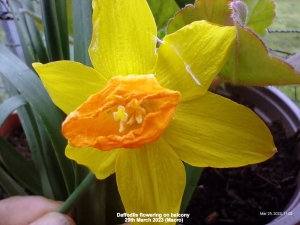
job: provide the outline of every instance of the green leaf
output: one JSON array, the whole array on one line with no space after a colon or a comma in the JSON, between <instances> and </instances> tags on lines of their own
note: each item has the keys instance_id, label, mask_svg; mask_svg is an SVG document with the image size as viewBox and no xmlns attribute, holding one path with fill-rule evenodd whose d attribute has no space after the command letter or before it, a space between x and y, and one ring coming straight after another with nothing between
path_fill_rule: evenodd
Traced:
<instances>
[{"instance_id":1,"label":"green leaf","mask_svg":"<svg viewBox=\"0 0 300 225\"><path fill-rule=\"evenodd\" d=\"M34 116L37 126L39 134L38 135L40 139L42 147L36 151L36 155L37 159L36 160L40 165L41 181L42 179L43 189L45 194L47 193L49 199L52 192L52 199L60 200L64 200L68 195L66 187L63 185L56 185L59 184L63 184L64 180L60 170L59 169L59 165L52 145L44 126L39 117L35 114Z\"/></svg>"},{"instance_id":2,"label":"green leaf","mask_svg":"<svg viewBox=\"0 0 300 225\"><path fill-rule=\"evenodd\" d=\"M43 196L52 199L56 199L55 196L54 191L52 188L51 182L55 179L50 177L45 165L45 158L43 155L43 145L35 116L30 106L27 105L23 108L18 108L18 114L20 118L25 135L31 152L31 156L34 162L36 168L39 173L39 179L40 179L43 191ZM58 182L54 182L55 184Z\"/></svg>"},{"instance_id":3,"label":"green leaf","mask_svg":"<svg viewBox=\"0 0 300 225\"><path fill-rule=\"evenodd\" d=\"M11 97L6 100L2 103L0 105L0 113L1 111L0 118L0 127L1 127L3 123L10 114L14 111L21 106L25 105L27 102L23 97L22 95L18 95Z\"/></svg>"},{"instance_id":4,"label":"green leaf","mask_svg":"<svg viewBox=\"0 0 300 225\"><path fill-rule=\"evenodd\" d=\"M2 64L0 71L6 79L8 79L11 84L14 85L23 96L33 109L35 115L38 116L46 131L55 152L68 192L71 193L74 188L74 176L71 162L64 154L64 150L66 145L66 141L60 131L63 118L60 110L52 102L47 92L44 88L40 80L33 71L28 68L23 62L9 51L4 45L0 44L0 60ZM60 185L64 185L62 182Z\"/></svg>"},{"instance_id":5,"label":"green leaf","mask_svg":"<svg viewBox=\"0 0 300 225\"><path fill-rule=\"evenodd\" d=\"M73 23L74 35L74 60L78 62L80 62L86 65L91 66L91 63L88 52L88 48L90 44L92 35L92 0L84 0L86 1L78 0L73 0L73 7L72 5L73 13L73 17L74 25Z\"/></svg>"},{"instance_id":6,"label":"green leaf","mask_svg":"<svg viewBox=\"0 0 300 225\"><path fill-rule=\"evenodd\" d=\"M63 181L58 181L55 176L50 176L54 174L52 173L58 174L61 172L56 170L59 167L53 168L46 168L47 164L43 153L44 147L48 147L45 144L46 141L41 136L37 122L34 114L30 106L27 103L24 107L20 107L17 109L18 113L17 115L22 123L22 127L26 136L27 141L31 152L31 156L37 169L39 173L39 177L41 181L43 191L42 195L48 198L53 199L57 199L62 200L61 194L63 189L61 186L58 192L54 193L59 187L55 184L59 183L63 183ZM13 99L17 96L19 96L18 91L7 79L3 79L6 81L6 87L8 88L9 94L13 96L12 99ZM5 114L5 108L1 111ZM53 189L53 185L54 183L54 191ZM52 156L54 153L52 151ZM0 148L4 146L0 146ZM6 104L5 103L4 108Z\"/></svg>"},{"instance_id":7,"label":"green leaf","mask_svg":"<svg viewBox=\"0 0 300 225\"><path fill-rule=\"evenodd\" d=\"M83 224L95 225L102 224L114 224L107 221L106 214L106 206L105 202L106 198L106 180L98 180L95 178L93 182L89 186L83 197L76 203L74 211L75 211L75 220L78 225ZM91 174L90 170L83 166L78 165L76 164L76 173L78 182L77 183L77 187L82 182L89 172ZM90 206L92 201L93 207ZM85 215L89 215L88 217Z\"/></svg>"},{"instance_id":8,"label":"green leaf","mask_svg":"<svg viewBox=\"0 0 300 225\"><path fill-rule=\"evenodd\" d=\"M63 42L61 41L60 28L58 22L58 18L56 5L56 1L42 0L40 2L43 24L46 42L46 45L50 61L55 61L64 59L64 54L63 49L61 43Z\"/></svg>"},{"instance_id":9,"label":"green leaf","mask_svg":"<svg viewBox=\"0 0 300 225\"><path fill-rule=\"evenodd\" d=\"M27 194L23 188L13 180L7 172L0 166L0 185L5 191L9 196L20 195L27 195Z\"/></svg>"},{"instance_id":10,"label":"green leaf","mask_svg":"<svg viewBox=\"0 0 300 225\"><path fill-rule=\"evenodd\" d=\"M62 200L65 198L66 194L64 190L63 186L57 186L56 183L63 183L63 179L59 176L60 172L58 169L57 162L55 158L54 152L49 141L49 139L46 135L42 125L38 122L39 118L34 115L30 106L28 104L23 107L18 107L18 115L21 121L23 129L27 139L27 141L31 151L31 156L37 169L39 173L39 177L41 181L43 189L43 193L42 195L48 198ZM8 81L7 84L10 88L10 94L12 95L17 94L9 99L16 99L22 95L18 95L16 90L12 86ZM1 113L6 114L7 106L11 101L4 103L0 110ZM48 158L45 161L45 155ZM0 145L0 149L4 146ZM26 102L24 98L25 104Z\"/></svg>"},{"instance_id":11,"label":"green leaf","mask_svg":"<svg viewBox=\"0 0 300 225\"><path fill-rule=\"evenodd\" d=\"M37 195L42 195L43 193L40 180L39 178L39 174L35 167L33 163L28 161L18 152L4 139L0 137L0 160L1 162L9 172L23 187L28 189L31 192Z\"/></svg>"},{"instance_id":12,"label":"green leaf","mask_svg":"<svg viewBox=\"0 0 300 225\"><path fill-rule=\"evenodd\" d=\"M275 4L273 0L243 0L243 2L247 5L248 9L248 17L246 25L247 26L251 28L257 33L260 35L265 35L266 29L268 27L271 25L275 17Z\"/></svg>"},{"instance_id":13,"label":"green leaf","mask_svg":"<svg viewBox=\"0 0 300 225\"><path fill-rule=\"evenodd\" d=\"M67 12L67 18L68 24L69 36L71 35L72 37L73 33L73 19L72 8L72 4L73 0L66 0L67 8L66 6ZM70 37L69 38L70 40Z\"/></svg>"},{"instance_id":14,"label":"green leaf","mask_svg":"<svg viewBox=\"0 0 300 225\"><path fill-rule=\"evenodd\" d=\"M300 84L300 74L296 72L293 67L284 61L274 56L270 55L262 40L250 29L242 26L236 22L237 38L229 59L221 71L219 75L222 81L230 82L234 84L243 85L265 86L272 85L279 85Z\"/></svg>"},{"instance_id":15,"label":"green leaf","mask_svg":"<svg viewBox=\"0 0 300 225\"><path fill-rule=\"evenodd\" d=\"M36 55L35 61L39 61L43 63L45 63L49 62L48 56L40 33L38 27L37 27L35 22L32 18L32 17L26 14L25 15L25 19L28 29L28 34L30 37L32 43L33 49ZM33 12L34 8L31 0L23 0L22 2L21 0L22 8L19 9L19 13L22 13L22 9L23 10L30 12Z\"/></svg>"},{"instance_id":16,"label":"green leaf","mask_svg":"<svg viewBox=\"0 0 300 225\"><path fill-rule=\"evenodd\" d=\"M66 59L70 59L69 45L68 26L68 19L67 4L67 0L55 0L56 12L58 28L59 28L60 41L63 54L63 59L68 60Z\"/></svg>"},{"instance_id":17,"label":"green leaf","mask_svg":"<svg viewBox=\"0 0 300 225\"><path fill-rule=\"evenodd\" d=\"M68 213L73 207L79 199L80 199L95 180L96 178L95 176L91 171L84 179L76 188L73 192L63 204L58 211L58 212L63 213Z\"/></svg>"},{"instance_id":18,"label":"green leaf","mask_svg":"<svg viewBox=\"0 0 300 225\"><path fill-rule=\"evenodd\" d=\"M185 190L183 195L181 204L180 213L184 213L196 188L203 170L203 169L198 167L194 167L188 164L184 163L185 168L186 172L186 185Z\"/></svg>"},{"instance_id":19,"label":"green leaf","mask_svg":"<svg viewBox=\"0 0 300 225\"><path fill-rule=\"evenodd\" d=\"M174 0L166 0L162 1L152 0L147 0L148 3L155 19L155 20L158 30L165 28L169 19L180 9Z\"/></svg>"},{"instance_id":20,"label":"green leaf","mask_svg":"<svg viewBox=\"0 0 300 225\"><path fill-rule=\"evenodd\" d=\"M188 5L177 13L174 18L169 21L167 29L167 33L169 34L174 32L186 25L187 25L195 21L204 20L214 23L222 25L232 25L233 23L231 16L231 10L229 7L228 0L197 0L194 5Z\"/></svg>"}]
</instances>

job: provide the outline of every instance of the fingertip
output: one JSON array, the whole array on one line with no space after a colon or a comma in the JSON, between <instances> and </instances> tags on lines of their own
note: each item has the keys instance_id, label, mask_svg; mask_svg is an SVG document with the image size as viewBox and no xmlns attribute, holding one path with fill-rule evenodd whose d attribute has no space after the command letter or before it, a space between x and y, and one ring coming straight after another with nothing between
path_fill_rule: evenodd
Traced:
<instances>
[{"instance_id":1,"label":"fingertip","mask_svg":"<svg viewBox=\"0 0 300 225\"><path fill-rule=\"evenodd\" d=\"M32 223L29 225L54 225L52 224L59 225L75 225L75 222L68 216L60 213L54 212L50 212L45 215Z\"/></svg>"}]
</instances>

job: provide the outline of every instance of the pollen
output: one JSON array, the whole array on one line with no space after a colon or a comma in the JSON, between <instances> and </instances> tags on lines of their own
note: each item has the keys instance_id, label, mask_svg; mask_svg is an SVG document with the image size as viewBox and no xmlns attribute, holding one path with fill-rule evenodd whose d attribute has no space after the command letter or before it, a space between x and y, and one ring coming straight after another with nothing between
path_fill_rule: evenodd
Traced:
<instances>
[{"instance_id":1,"label":"pollen","mask_svg":"<svg viewBox=\"0 0 300 225\"><path fill-rule=\"evenodd\" d=\"M113 115L115 121L120 121L120 125L119 132L124 132L125 128L125 124L123 124L127 121L128 115L125 111L125 107L123 106L118 106L117 112L114 112Z\"/></svg>"},{"instance_id":2,"label":"pollen","mask_svg":"<svg viewBox=\"0 0 300 225\"><path fill-rule=\"evenodd\" d=\"M119 120L124 122L127 121L128 115L125 111L125 107L123 106L118 106L118 108L117 112L114 112L113 114L115 121L119 121Z\"/></svg>"}]
</instances>

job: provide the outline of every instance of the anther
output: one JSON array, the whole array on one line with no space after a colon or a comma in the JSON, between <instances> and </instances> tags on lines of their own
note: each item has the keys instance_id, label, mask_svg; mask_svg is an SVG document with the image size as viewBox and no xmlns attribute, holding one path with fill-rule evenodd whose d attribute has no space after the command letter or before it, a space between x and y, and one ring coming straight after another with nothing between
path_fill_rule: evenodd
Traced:
<instances>
[{"instance_id":1,"label":"anther","mask_svg":"<svg viewBox=\"0 0 300 225\"><path fill-rule=\"evenodd\" d=\"M128 117L128 115L125 111L125 107L121 106L118 106L117 112L114 112L113 115L115 121L120 121L120 126L119 131L120 133L124 131L125 129L124 122L126 122Z\"/></svg>"}]
</instances>

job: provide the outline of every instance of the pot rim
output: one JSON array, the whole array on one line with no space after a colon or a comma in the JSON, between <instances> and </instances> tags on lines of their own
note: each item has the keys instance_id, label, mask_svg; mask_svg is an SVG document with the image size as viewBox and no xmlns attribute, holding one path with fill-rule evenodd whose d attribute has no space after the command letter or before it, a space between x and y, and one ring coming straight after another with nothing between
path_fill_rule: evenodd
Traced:
<instances>
[{"instance_id":1,"label":"pot rim","mask_svg":"<svg viewBox=\"0 0 300 225\"><path fill-rule=\"evenodd\" d=\"M6 138L15 130L20 127L21 127L21 123L19 117L17 113L17 111L15 111L9 115L3 123L1 127L0 128L0 136L4 136L2 137Z\"/></svg>"}]
</instances>

